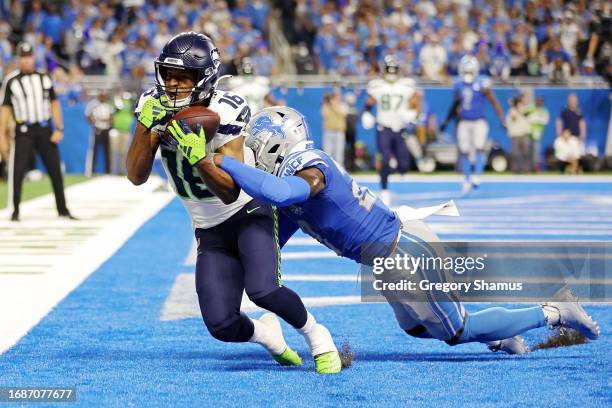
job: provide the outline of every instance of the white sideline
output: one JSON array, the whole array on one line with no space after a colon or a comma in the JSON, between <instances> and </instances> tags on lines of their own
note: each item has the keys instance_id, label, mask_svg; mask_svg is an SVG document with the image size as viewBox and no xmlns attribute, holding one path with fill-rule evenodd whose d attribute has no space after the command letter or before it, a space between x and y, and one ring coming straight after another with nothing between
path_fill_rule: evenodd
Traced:
<instances>
[{"instance_id":1,"label":"white sideline","mask_svg":"<svg viewBox=\"0 0 612 408\"><path fill-rule=\"evenodd\" d=\"M0 211L0 270L0 355L14 345L61 301L105 261L116 252L133 233L170 202L174 195L168 192L155 192L161 183L155 179L137 188L130 184L125 177L105 176L66 188L67 202L72 214L80 218L77 222L58 219L53 194L22 203L20 210L22 221L18 223L8 222L9 210ZM11 243L11 238L24 243L28 247L17 250L13 245L2 246Z\"/></svg>"}]
</instances>

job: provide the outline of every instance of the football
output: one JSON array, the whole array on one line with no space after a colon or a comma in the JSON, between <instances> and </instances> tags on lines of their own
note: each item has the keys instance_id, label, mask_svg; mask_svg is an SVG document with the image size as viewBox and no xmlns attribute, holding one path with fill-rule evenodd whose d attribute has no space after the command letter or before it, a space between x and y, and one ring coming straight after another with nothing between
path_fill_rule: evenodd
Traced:
<instances>
[{"instance_id":1,"label":"football","mask_svg":"<svg viewBox=\"0 0 612 408\"><path fill-rule=\"evenodd\" d=\"M206 141L209 142L215 135L220 123L220 116L214 111L206 107L197 105L195 106L190 106L182 109L175 113L171 120L177 120L182 119L189 127L195 131L197 125L201 125L204 129ZM166 131L166 136L170 136L167 129Z\"/></svg>"}]
</instances>

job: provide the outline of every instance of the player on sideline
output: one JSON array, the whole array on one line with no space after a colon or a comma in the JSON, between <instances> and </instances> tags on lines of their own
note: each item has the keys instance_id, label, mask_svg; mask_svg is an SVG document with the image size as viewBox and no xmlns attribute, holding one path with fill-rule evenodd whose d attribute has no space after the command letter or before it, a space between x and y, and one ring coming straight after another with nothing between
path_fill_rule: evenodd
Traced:
<instances>
[{"instance_id":1,"label":"player on sideline","mask_svg":"<svg viewBox=\"0 0 612 408\"><path fill-rule=\"evenodd\" d=\"M460 155L460 165L464 175L462 194L468 194L473 188L477 188L480 184L485 164L485 155L484 151L489 129L485 116L485 98L491 103L503 127L505 127L505 123L503 111L491 88L491 81L488 77L479 75L479 64L477 58L471 55L466 55L460 60L458 69L460 76L454 83L454 100L446 118L440 128L443 132L449 121L456 116L458 120L456 132L457 142ZM470 154L475 150L474 176L471 177L471 170Z\"/></svg>"},{"instance_id":2,"label":"player on sideline","mask_svg":"<svg viewBox=\"0 0 612 408\"><path fill-rule=\"evenodd\" d=\"M240 189L226 173L219 169L210 161L201 161L185 156L162 138L166 125L176 110L194 104L206 105L220 115L219 131L208 145L211 158L214 152L224 153L238 162L243 162L243 137L241 133L250 116L250 111L244 98L232 92L215 91L220 61L218 50L207 36L193 32L178 34L168 42L155 62L156 86L142 94L135 110L138 122L128 156L128 177L135 186L144 183L149 176L156 151L160 147L164 166L175 192L182 200L191 218L198 244L196 271L196 286L203 320L211 335L216 339L227 342L252 342L261 344L281 365L301 365L303 360L285 343L279 322L274 313L284 319L303 335L315 360L316 371L320 373L336 373L340 371L340 358L329 331L308 312L297 294L281 284L277 212L270 205L252 198ZM243 289L256 305L270 311L258 320L251 319L240 311ZM252 154L245 156L252 162Z\"/></svg>"},{"instance_id":3,"label":"player on sideline","mask_svg":"<svg viewBox=\"0 0 612 408\"><path fill-rule=\"evenodd\" d=\"M399 217L366 189L362 188L324 152L313 148L308 126L300 113L288 107L269 107L254 116L246 127L246 145L255 151L256 169L226 155L215 155L214 161L232 177L238 185L250 195L280 208L281 246L299 228L340 255L370 266L374 258L393 256L401 250L397 243L414 243L439 241L436 235L421 221L400 221ZM571 300L571 294L568 290L561 293L559 301L528 308L510 310L500 307L494 307L470 314L447 293L443 302L437 294L434 302L390 302L400 326L409 335L425 338L435 338L452 345L470 342L486 342L492 350L503 350L509 353L520 354L528 351L519 334L531 329L547 326L561 326L575 329L591 339L598 338L599 328L578 303ZM177 144L183 148L191 147L195 154L206 155L205 151L184 138L177 138Z\"/></svg>"},{"instance_id":4,"label":"player on sideline","mask_svg":"<svg viewBox=\"0 0 612 408\"><path fill-rule=\"evenodd\" d=\"M413 80L399 76L399 64L395 55L387 55L384 59L384 73L383 78L372 79L367 88L368 97L362 119L362 123L366 124L371 115L371 111L375 104L377 108L376 117L376 141L378 153L377 159L380 159L380 178L382 191L379 196L387 206L392 199L388 189L388 178L391 172L390 162L392 155L396 158L399 173L403 174L408 170L410 163L410 155L405 141L401 134L407 125L407 119L410 115L409 106L409 100L415 92L415 85Z\"/></svg>"},{"instance_id":5,"label":"player on sideline","mask_svg":"<svg viewBox=\"0 0 612 408\"><path fill-rule=\"evenodd\" d=\"M257 74L250 57L243 57L238 68L238 76L231 77L227 82L230 90L245 97L253 115L265 107L272 106L276 104L271 92L269 78Z\"/></svg>"}]
</instances>

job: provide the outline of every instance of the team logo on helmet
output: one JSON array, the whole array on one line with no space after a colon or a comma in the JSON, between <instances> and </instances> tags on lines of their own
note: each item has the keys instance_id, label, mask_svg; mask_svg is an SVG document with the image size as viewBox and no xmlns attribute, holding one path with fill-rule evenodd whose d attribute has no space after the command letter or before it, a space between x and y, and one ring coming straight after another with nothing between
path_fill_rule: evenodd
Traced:
<instances>
[{"instance_id":1,"label":"team logo on helmet","mask_svg":"<svg viewBox=\"0 0 612 408\"><path fill-rule=\"evenodd\" d=\"M210 51L212 61L215 68L216 69L221 65L221 61L220 54L217 48L215 48Z\"/></svg>"},{"instance_id":2,"label":"team logo on helmet","mask_svg":"<svg viewBox=\"0 0 612 408\"><path fill-rule=\"evenodd\" d=\"M252 126L252 134L256 135L262 132L268 132L272 135L280 137L284 139L286 135L285 134L282 128L282 124L275 124L271 117L266 115L262 115L256 119Z\"/></svg>"}]
</instances>

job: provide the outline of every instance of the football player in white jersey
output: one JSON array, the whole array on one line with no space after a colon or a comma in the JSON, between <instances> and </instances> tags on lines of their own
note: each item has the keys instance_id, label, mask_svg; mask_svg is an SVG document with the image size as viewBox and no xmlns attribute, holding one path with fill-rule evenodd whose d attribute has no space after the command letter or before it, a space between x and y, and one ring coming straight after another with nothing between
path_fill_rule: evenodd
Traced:
<instances>
[{"instance_id":1,"label":"football player in white jersey","mask_svg":"<svg viewBox=\"0 0 612 408\"><path fill-rule=\"evenodd\" d=\"M409 100L415 92L415 83L411 78L400 77L398 61L396 55L387 55L384 59L384 77L370 81L367 89L368 97L362 118L362 122L365 128L371 127L372 117L371 110L376 105L377 109L375 121L376 125L376 139L378 154L380 161L380 175L382 191L380 197L386 205L390 203L390 194L388 190L388 177L391 171L390 162L391 157L394 156L398 164L398 171L402 174L408 170L410 163L410 156L405 142L402 136L402 132L406 127L410 119Z\"/></svg>"},{"instance_id":2,"label":"football player in white jersey","mask_svg":"<svg viewBox=\"0 0 612 408\"><path fill-rule=\"evenodd\" d=\"M244 57L241 62L238 71L239 75L229 79L228 84L230 90L239 94L245 97L253 115L265 107L272 106L276 104L271 94L270 81L267 77L257 75L250 57Z\"/></svg>"},{"instance_id":3,"label":"football player in white jersey","mask_svg":"<svg viewBox=\"0 0 612 408\"><path fill-rule=\"evenodd\" d=\"M233 92L215 91L220 63L219 51L207 36L193 32L178 34L168 42L155 62L156 87L142 94L135 110L138 122L128 156L128 179L136 185L144 183L150 174L155 153L160 147L164 165L176 193L182 200L190 215L198 243L196 270L196 287L203 320L211 335L219 340L227 342L252 342L260 344L282 365L301 365L303 360L285 343L277 314L303 335L315 360L316 371L320 373L338 373L341 369L340 358L329 331L307 311L299 296L281 283L278 232L278 216L274 208L245 194L226 172L216 166L212 160L213 152L224 153L242 162L244 157L252 162L252 157L243 153L243 129L251 116L245 98ZM199 155L183 155L170 140L163 137L167 125L174 137L186 137L184 124L179 121L168 122L178 109L195 104L206 106L218 113L221 119L218 132ZM270 311L255 321L239 311L243 290L256 305ZM204 138L203 129L197 129L198 136Z\"/></svg>"}]
</instances>

